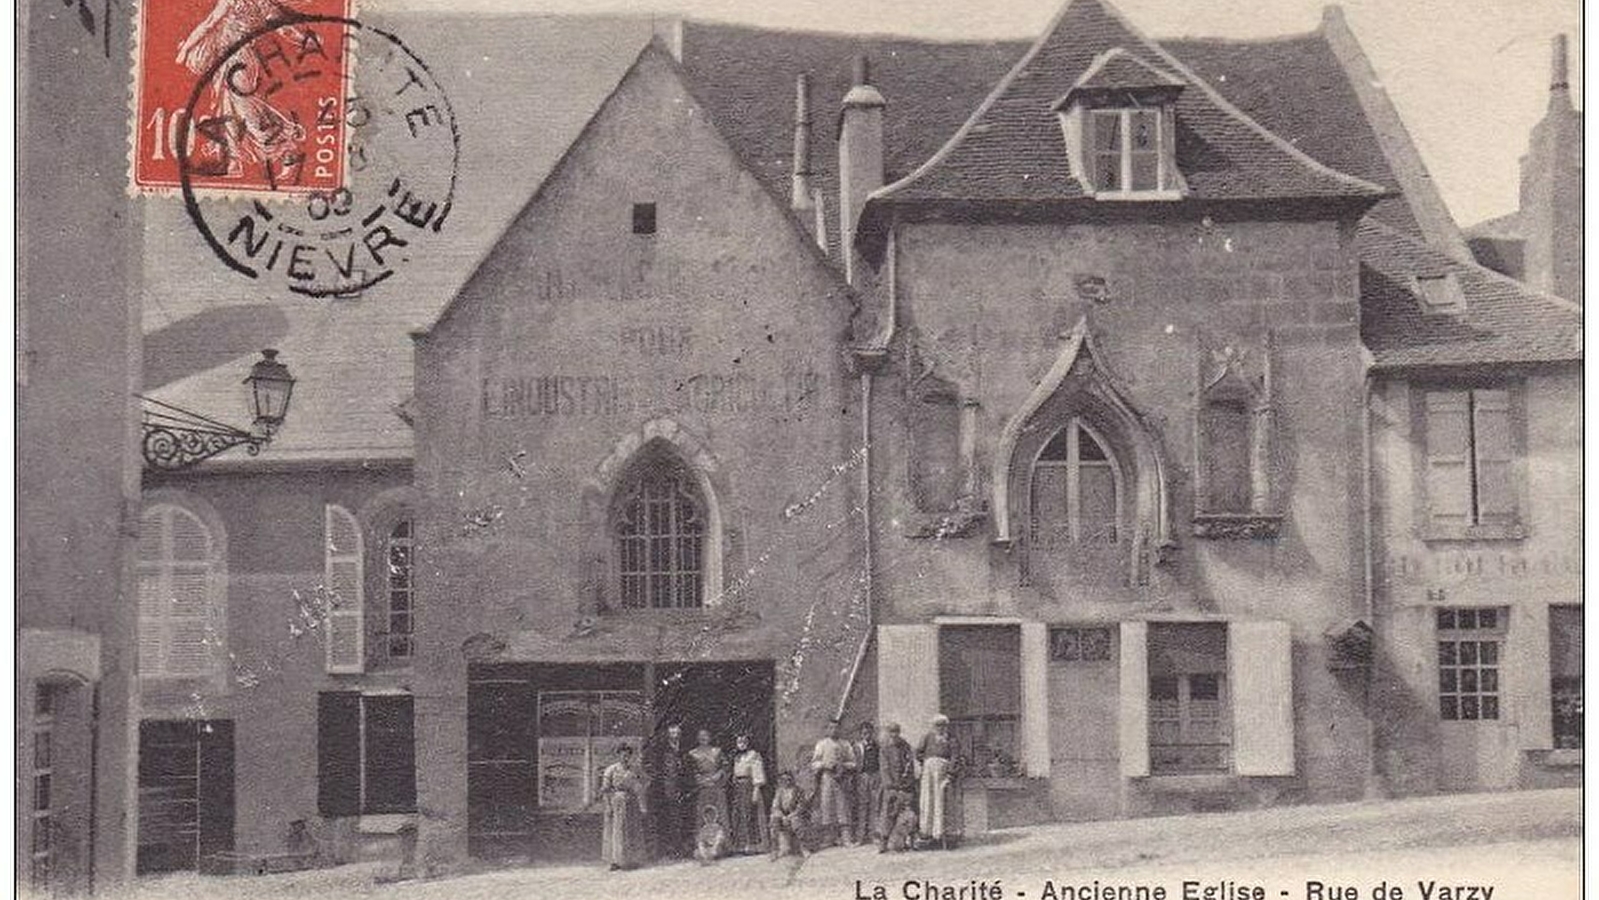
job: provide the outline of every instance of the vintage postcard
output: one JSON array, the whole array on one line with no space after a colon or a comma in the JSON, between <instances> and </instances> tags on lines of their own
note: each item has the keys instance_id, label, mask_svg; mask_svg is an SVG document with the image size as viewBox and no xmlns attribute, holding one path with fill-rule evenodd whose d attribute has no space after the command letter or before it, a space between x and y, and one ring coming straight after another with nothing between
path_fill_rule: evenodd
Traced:
<instances>
[{"instance_id":1,"label":"vintage postcard","mask_svg":"<svg viewBox=\"0 0 1599 900\"><path fill-rule=\"evenodd\" d=\"M1583 47L1578 0L1016 0L751 3L681 0L23 0L17 5L15 889L26 897L703 897L847 900L1510 900L1579 897L1583 872Z\"/></svg>"}]
</instances>

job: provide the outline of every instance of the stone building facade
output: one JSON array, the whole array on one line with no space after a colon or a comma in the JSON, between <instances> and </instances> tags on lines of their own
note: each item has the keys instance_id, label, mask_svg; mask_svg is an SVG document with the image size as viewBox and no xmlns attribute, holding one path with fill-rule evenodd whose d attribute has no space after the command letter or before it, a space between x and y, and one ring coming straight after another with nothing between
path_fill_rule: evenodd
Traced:
<instances>
[{"instance_id":1,"label":"stone building facade","mask_svg":"<svg viewBox=\"0 0 1599 900\"><path fill-rule=\"evenodd\" d=\"M938 711L951 716L966 761L967 828L1559 782L1572 776L1568 721L1576 584L1576 402L1578 310L1475 264L1355 39L1335 10L1312 33L1254 42L1149 39L1101 0L1072 0L1037 42L976 44L781 32L680 21L513 18L457 39L469 21L398 15L385 24L443 72L490 59L498 79L447 81L464 132L460 202L432 257L362 297L330 303L249 294L222 305L184 272L207 263L171 207L146 209L145 329L155 397L206 411L236 403L240 369L260 345L277 346L300 380L288 423L263 454L145 479L143 572L163 586L202 570L212 610L204 671L141 677L149 760L179 744L214 755L219 814L215 843L148 852L149 868L190 867L214 847L261 854L320 848L327 859L403 854L414 826L422 864L596 856L595 763L620 741L654 750L667 723L726 742L743 730L782 767L798 767L827 719L898 721L915 741ZM1427 466L1450 464L1424 437L1431 398L1485 415L1479 477L1515 486L1509 514L1454 475L1476 519L1432 533ZM1519 662L1496 717L1484 716L1483 664L1471 662L1476 719L1464 719L1462 645ZM1550 588L1536 603L1505 596L1531 572Z\"/></svg>"}]
</instances>

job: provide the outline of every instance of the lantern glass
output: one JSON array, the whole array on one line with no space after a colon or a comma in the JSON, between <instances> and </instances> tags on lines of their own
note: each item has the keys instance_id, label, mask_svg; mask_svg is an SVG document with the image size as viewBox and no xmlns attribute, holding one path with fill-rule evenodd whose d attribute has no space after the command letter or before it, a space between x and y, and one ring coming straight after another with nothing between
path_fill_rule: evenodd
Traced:
<instances>
[{"instance_id":1,"label":"lantern glass","mask_svg":"<svg viewBox=\"0 0 1599 900\"><path fill-rule=\"evenodd\" d=\"M256 424L269 432L280 426L286 415L295 382L284 364L276 360L277 351L272 349L262 350L262 359L256 362L245 382L251 388L251 398Z\"/></svg>"}]
</instances>

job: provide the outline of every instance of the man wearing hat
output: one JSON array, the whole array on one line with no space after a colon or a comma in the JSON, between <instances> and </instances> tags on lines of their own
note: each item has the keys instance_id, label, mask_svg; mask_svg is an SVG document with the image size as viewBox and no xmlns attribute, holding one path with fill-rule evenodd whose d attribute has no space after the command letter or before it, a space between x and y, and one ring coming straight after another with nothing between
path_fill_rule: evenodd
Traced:
<instances>
[{"instance_id":1,"label":"man wearing hat","mask_svg":"<svg viewBox=\"0 0 1599 900\"><path fill-rule=\"evenodd\" d=\"M888 852L891 837L903 811L914 808L917 785L916 759L913 749L901 736L899 723L889 722L884 727L878 751L878 766L879 782L876 803L879 852Z\"/></svg>"},{"instance_id":2,"label":"man wearing hat","mask_svg":"<svg viewBox=\"0 0 1599 900\"><path fill-rule=\"evenodd\" d=\"M850 801L844 776L855 766L852 746L838 737L839 721L835 718L829 721L825 736L815 744L812 757L812 768L816 776L812 824L817 827L822 847L838 843L848 846L854 845L854 837L851 831Z\"/></svg>"}]
</instances>

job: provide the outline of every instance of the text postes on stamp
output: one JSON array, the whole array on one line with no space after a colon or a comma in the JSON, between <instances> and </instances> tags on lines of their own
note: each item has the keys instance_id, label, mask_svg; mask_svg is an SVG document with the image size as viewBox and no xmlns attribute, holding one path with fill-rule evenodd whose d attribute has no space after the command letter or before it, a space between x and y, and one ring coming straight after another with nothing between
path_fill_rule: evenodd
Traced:
<instances>
[{"instance_id":1,"label":"text postes on stamp","mask_svg":"<svg viewBox=\"0 0 1599 900\"><path fill-rule=\"evenodd\" d=\"M204 240L221 261L239 273L308 296L354 296L394 275L429 237L441 230L452 206L457 174L459 135L449 100L428 66L392 34L348 18L299 14L270 20L236 40L193 85L185 107L195 139L177 147L179 182L187 211ZM218 72L234 71L283 52L292 64L299 49L336 45L342 49L344 78L335 121L317 120L311 131L313 143L318 127L341 135L343 182L326 187L285 180L281 169L267 167L267 194L289 197L288 203L268 203L264 194L248 200L218 198L204 188L222 160L233 154L227 143L253 126L232 129L201 112ZM313 144L308 174L315 174L320 148Z\"/></svg>"},{"instance_id":2,"label":"text postes on stamp","mask_svg":"<svg viewBox=\"0 0 1599 900\"><path fill-rule=\"evenodd\" d=\"M274 30L269 24L298 16L337 18L346 17L350 0L163 0L139 4L130 185L138 192L167 192L181 187L180 151L188 152L188 180L196 190L239 194L331 192L346 185L345 115L348 55L345 28L289 27Z\"/></svg>"}]
</instances>

